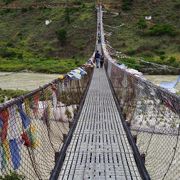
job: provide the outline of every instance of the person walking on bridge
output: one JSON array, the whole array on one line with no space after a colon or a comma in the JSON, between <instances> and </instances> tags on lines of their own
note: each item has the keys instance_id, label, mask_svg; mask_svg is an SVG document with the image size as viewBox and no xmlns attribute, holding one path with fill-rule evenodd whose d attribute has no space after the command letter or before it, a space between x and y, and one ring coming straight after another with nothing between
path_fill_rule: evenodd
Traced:
<instances>
[{"instance_id":1,"label":"person walking on bridge","mask_svg":"<svg viewBox=\"0 0 180 180\"><path fill-rule=\"evenodd\" d=\"M98 50L97 50L95 54L96 67L99 68L100 66L100 60L101 56Z\"/></svg>"},{"instance_id":2,"label":"person walking on bridge","mask_svg":"<svg viewBox=\"0 0 180 180\"><path fill-rule=\"evenodd\" d=\"M100 61L100 68L103 68L104 61L104 57L102 53Z\"/></svg>"}]
</instances>

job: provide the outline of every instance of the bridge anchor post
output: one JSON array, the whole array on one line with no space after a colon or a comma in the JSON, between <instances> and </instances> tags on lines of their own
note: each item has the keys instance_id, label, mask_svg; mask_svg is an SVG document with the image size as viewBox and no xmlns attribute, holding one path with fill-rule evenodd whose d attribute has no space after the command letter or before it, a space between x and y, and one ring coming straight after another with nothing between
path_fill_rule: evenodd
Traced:
<instances>
[{"instance_id":1,"label":"bridge anchor post","mask_svg":"<svg viewBox=\"0 0 180 180\"><path fill-rule=\"evenodd\" d=\"M141 158L142 158L144 165L145 163L145 154L143 154L145 153L141 154Z\"/></svg>"},{"instance_id":2,"label":"bridge anchor post","mask_svg":"<svg viewBox=\"0 0 180 180\"><path fill-rule=\"evenodd\" d=\"M137 135L133 135L134 142L137 143Z\"/></svg>"},{"instance_id":3,"label":"bridge anchor post","mask_svg":"<svg viewBox=\"0 0 180 180\"><path fill-rule=\"evenodd\" d=\"M60 153L61 152L55 152L55 165L57 163Z\"/></svg>"},{"instance_id":4,"label":"bridge anchor post","mask_svg":"<svg viewBox=\"0 0 180 180\"><path fill-rule=\"evenodd\" d=\"M131 126L131 122L127 121L126 122L127 126L130 127Z\"/></svg>"},{"instance_id":5,"label":"bridge anchor post","mask_svg":"<svg viewBox=\"0 0 180 180\"><path fill-rule=\"evenodd\" d=\"M126 120L126 114L124 113L122 114L125 120Z\"/></svg>"},{"instance_id":6,"label":"bridge anchor post","mask_svg":"<svg viewBox=\"0 0 180 180\"><path fill-rule=\"evenodd\" d=\"M79 109L79 105L76 106L76 111L80 110Z\"/></svg>"},{"instance_id":7,"label":"bridge anchor post","mask_svg":"<svg viewBox=\"0 0 180 180\"><path fill-rule=\"evenodd\" d=\"M64 143L67 137L67 134L63 134L63 143Z\"/></svg>"},{"instance_id":8,"label":"bridge anchor post","mask_svg":"<svg viewBox=\"0 0 180 180\"><path fill-rule=\"evenodd\" d=\"M69 121L69 128L70 130L73 125L73 121Z\"/></svg>"}]
</instances>

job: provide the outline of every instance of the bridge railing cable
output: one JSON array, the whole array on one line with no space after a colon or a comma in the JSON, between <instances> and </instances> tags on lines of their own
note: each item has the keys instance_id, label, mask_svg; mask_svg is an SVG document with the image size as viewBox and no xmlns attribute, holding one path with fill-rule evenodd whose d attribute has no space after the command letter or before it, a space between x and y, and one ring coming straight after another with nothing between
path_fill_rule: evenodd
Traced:
<instances>
[{"instance_id":1,"label":"bridge railing cable","mask_svg":"<svg viewBox=\"0 0 180 180\"><path fill-rule=\"evenodd\" d=\"M101 25L102 43L102 47L106 60L105 65L107 73L112 85L116 95L122 113L125 121L132 133L133 137L145 166L151 179L157 180L172 179L180 179L180 167L178 162L180 162L180 99L177 95L173 94L166 90L155 85L150 82L145 80L141 74L134 70L125 69L120 67L109 55L106 49L106 45L104 39L103 23Z\"/></svg>"},{"instance_id":2,"label":"bridge railing cable","mask_svg":"<svg viewBox=\"0 0 180 180\"><path fill-rule=\"evenodd\" d=\"M180 175L178 162L180 161L180 142L179 138L180 134L180 101L179 97L157 87L146 81L127 72L112 64L110 74L110 79L114 89L118 98L119 104L125 120L131 130L131 132L134 136L138 149L145 161L146 168L152 179L179 179Z\"/></svg>"},{"instance_id":3,"label":"bridge railing cable","mask_svg":"<svg viewBox=\"0 0 180 180\"><path fill-rule=\"evenodd\" d=\"M15 179L49 179L51 172L54 167L59 155L58 153L61 149L68 133L74 122L73 121L76 115L82 98L92 74L92 68L87 68L86 70L87 74L80 80L73 80L66 76L62 79L57 79L46 85L24 96L15 99L7 103L0 105L0 179L6 178Z\"/></svg>"}]
</instances>

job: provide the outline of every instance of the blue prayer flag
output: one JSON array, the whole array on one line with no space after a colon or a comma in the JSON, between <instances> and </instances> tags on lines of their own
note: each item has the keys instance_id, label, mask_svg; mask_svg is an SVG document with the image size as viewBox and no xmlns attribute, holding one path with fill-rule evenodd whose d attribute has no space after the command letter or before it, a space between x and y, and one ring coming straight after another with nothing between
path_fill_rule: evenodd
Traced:
<instances>
[{"instance_id":1,"label":"blue prayer flag","mask_svg":"<svg viewBox=\"0 0 180 180\"><path fill-rule=\"evenodd\" d=\"M30 125L30 120L28 116L27 116L23 110L22 105L23 104L18 104L19 111L21 118L23 126L25 129Z\"/></svg>"},{"instance_id":2,"label":"blue prayer flag","mask_svg":"<svg viewBox=\"0 0 180 180\"><path fill-rule=\"evenodd\" d=\"M14 168L14 170L18 169L20 166L21 159L19 146L18 145L16 141L16 139L13 139L9 141L10 150L11 154L11 157Z\"/></svg>"}]
</instances>

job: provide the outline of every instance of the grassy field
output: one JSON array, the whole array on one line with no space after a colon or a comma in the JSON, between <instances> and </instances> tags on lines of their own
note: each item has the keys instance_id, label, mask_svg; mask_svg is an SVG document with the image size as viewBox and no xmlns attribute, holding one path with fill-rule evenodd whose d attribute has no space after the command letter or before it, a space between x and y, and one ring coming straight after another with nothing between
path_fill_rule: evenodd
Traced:
<instances>
[{"instance_id":1,"label":"grassy field","mask_svg":"<svg viewBox=\"0 0 180 180\"><path fill-rule=\"evenodd\" d=\"M166 0L162 1L156 0L157 1L128 0L114 1L103 0L104 6L106 11L104 14L104 21L105 27L106 32L111 32L113 35L106 37L110 42L111 46L118 51L133 57L133 59L140 57L148 61L152 61L158 63L170 65L176 67L180 67L180 30L180 15L179 11L180 7L180 3L179 0ZM151 16L151 20L146 20L145 17L147 16ZM116 15L112 13L117 13Z\"/></svg>"},{"instance_id":2,"label":"grassy field","mask_svg":"<svg viewBox=\"0 0 180 180\"><path fill-rule=\"evenodd\" d=\"M32 8L10 9L0 10L0 71L17 71L27 69L37 72L59 73L63 73L85 62L94 50L96 26L96 16L94 2L80 1L78 7L69 6L66 8L59 7L55 8ZM26 1L24 0L12 1L12 3L21 4L30 4L36 2L31 0ZM50 25L45 25L46 19L51 21ZM45 1L47 2L65 2L63 1L57 1ZM4 0L0 0L0 4L4 2ZM43 1L37 1L40 2L45 2Z\"/></svg>"},{"instance_id":3,"label":"grassy field","mask_svg":"<svg viewBox=\"0 0 180 180\"><path fill-rule=\"evenodd\" d=\"M75 68L81 65L85 62L85 59L80 58L74 59L65 59L58 58L60 59L50 58L27 58L22 60L16 59L0 59L0 71L7 72L13 71L14 72L18 72L24 70L36 72L49 73L66 73Z\"/></svg>"}]
</instances>

